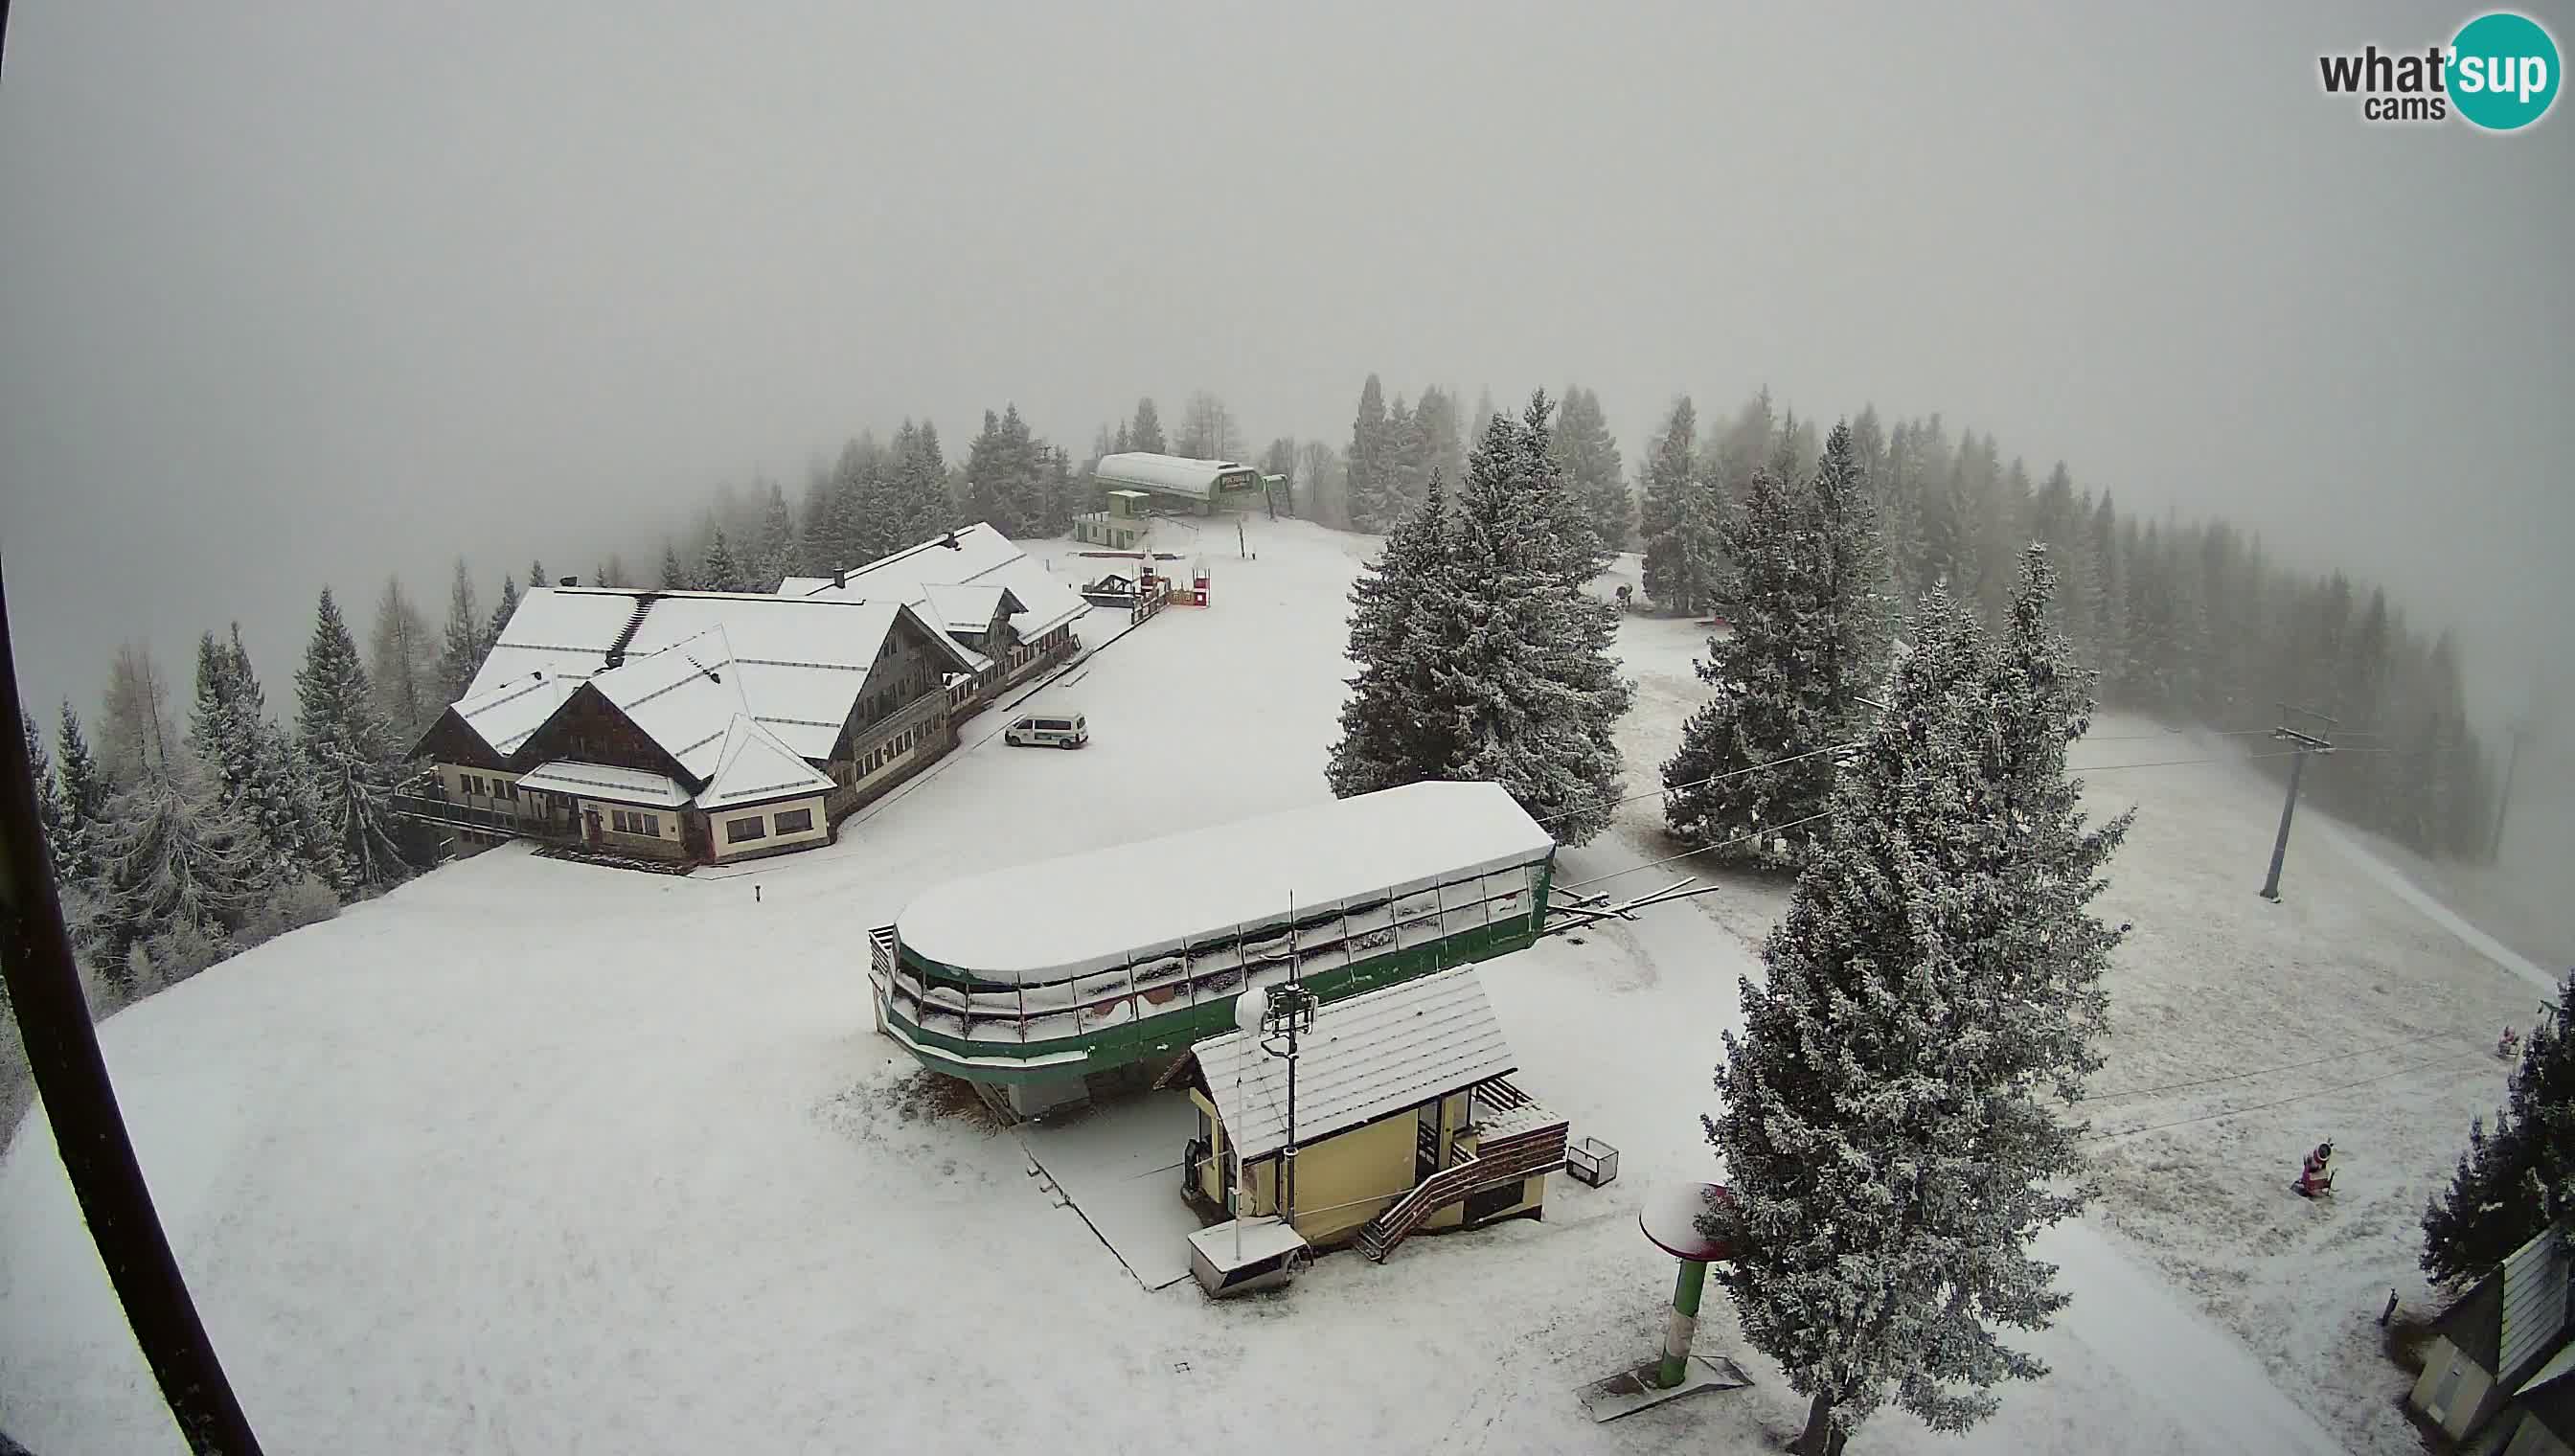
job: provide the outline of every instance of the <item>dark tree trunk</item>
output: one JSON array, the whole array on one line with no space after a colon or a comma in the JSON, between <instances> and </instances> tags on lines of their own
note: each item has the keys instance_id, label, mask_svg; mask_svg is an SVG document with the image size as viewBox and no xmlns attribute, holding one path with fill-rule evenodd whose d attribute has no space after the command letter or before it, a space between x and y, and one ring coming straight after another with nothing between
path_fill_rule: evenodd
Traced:
<instances>
[{"instance_id":1,"label":"dark tree trunk","mask_svg":"<svg viewBox=\"0 0 2575 1456\"><path fill-rule=\"evenodd\" d=\"M1830 1418L1832 1402L1827 1394L1819 1392L1812 1397L1807 1422L1796 1446L1797 1456L1836 1456L1838 1443L1833 1440L1834 1433Z\"/></svg>"}]
</instances>

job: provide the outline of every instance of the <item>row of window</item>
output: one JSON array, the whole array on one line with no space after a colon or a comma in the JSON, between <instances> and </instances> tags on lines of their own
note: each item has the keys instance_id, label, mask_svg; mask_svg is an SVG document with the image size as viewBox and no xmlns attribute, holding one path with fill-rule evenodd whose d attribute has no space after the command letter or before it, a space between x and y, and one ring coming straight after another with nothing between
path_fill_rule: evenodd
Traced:
<instances>
[{"instance_id":1,"label":"row of window","mask_svg":"<svg viewBox=\"0 0 2575 1456\"><path fill-rule=\"evenodd\" d=\"M616 831L656 837L661 837L660 818L658 814L618 809L611 809L612 826Z\"/></svg>"},{"instance_id":2,"label":"row of window","mask_svg":"<svg viewBox=\"0 0 2575 1456\"><path fill-rule=\"evenodd\" d=\"M872 751L861 760L860 776L871 773L909 752L923 739L927 732L927 728L915 728L904 731Z\"/></svg>"},{"instance_id":3,"label":"row of window","mask_svg":"<svg viewBox=\"0 0 2575 1456\"><path fill-rule=\"evenodd\" d=\"M813 827L813 811L810 807L784 811L774 814L774 827L758 813L730 819L726 823L727 843L740 843L761 839L771 832L785 834L811 831Z\"/></svg>"},{"instance_id":4,"label":"row of window","mask_svg":"<svg viewBox=\"0 0 2575 1456\"><path fill-rule=\"evenodd\" d=\"M518 797L518 786L515 781L502 778L496 775L488 779L482 774L460 774L463 791L470 795L498 798L507 801L516 801Z\"/></svg>"}]
</instances>

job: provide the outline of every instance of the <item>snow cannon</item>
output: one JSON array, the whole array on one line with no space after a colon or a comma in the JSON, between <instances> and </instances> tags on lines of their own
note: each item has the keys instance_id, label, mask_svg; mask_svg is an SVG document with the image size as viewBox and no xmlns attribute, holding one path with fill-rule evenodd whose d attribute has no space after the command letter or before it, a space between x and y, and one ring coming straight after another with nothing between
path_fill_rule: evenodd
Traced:
<instances>
[{"instance_id":1,"label":"snow cannon","mask_svg":"<svg viewBox=\"0 0 2575 1456\"><path fill-rule=\"evenodd\" d=\"M1701 1225L1719 1219L1732 1198L1725 1186L1710 1182L1681 1182L1659 1185L1650 1190L1639 1211L1639 1227L1652 1244L1681 1261L1662 1351L1658 1359L1651 1359L1580 1389L1576 1394L1595 1421L1604 1422L1699 1390L1739 1388L1751 1382L1732 1361L1692 1355L1691 1350L1707 1263L1733 1257L1730 1244Z\"/></svg>"}]
</instances>

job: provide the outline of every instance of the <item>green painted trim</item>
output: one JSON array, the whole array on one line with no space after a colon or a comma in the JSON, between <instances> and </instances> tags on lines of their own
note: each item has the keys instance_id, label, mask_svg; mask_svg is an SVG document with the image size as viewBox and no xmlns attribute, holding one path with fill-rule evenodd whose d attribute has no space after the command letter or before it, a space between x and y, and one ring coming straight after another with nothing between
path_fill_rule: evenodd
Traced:
<instances>
[{"instance_id":1,"label":"green painted trim","mask_svg":"<svg viewBox=\"0 0 2575 1456\"><path fill-rule=\"evenodd\" d=\"M916 1055L929 1068L982 1084L1007 1085L1059 1079L1116 1068L1151 1056L1177 1054L1203 1038L1235 1030L1235 993L1221 1000L1185 1007L1073 1037L1027 1042L978 1041L922 1028L905 1016L889 995L882 1008L886 1020L916 1044ZM1309 977L1304 983L1325 1003L1456 965L1525 949L1537 940L1545 902L1543 874L1531 915L1396 951ZM1088 1054L1077 1072L1060 1067L1019 1068L972 1065L936 1054L945 1050L960 1058L994 1059L1048 1056L1079 1050Z\"/></svg>"}]
</instances>

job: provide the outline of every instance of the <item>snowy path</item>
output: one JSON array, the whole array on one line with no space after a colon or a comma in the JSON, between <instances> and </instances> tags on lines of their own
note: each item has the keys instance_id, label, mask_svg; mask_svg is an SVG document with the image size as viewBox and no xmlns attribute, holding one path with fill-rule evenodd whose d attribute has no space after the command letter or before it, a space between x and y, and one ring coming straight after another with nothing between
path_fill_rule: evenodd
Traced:
<instances>
[{"instance_id":1,"label":"snowy path","mask_svg":"<svg viewBox=\"0 0 2575 1456\"><path fill-rule=\"evenodd\" d=\"M2441 926L2497 966L2515 974L2544 992L2555 993L2562 980L2514 951L2443 904L2345 830L2329 821L2318 820L2315 826L2328 843L2398 897Z\"/></svg>"}]
</instances>

